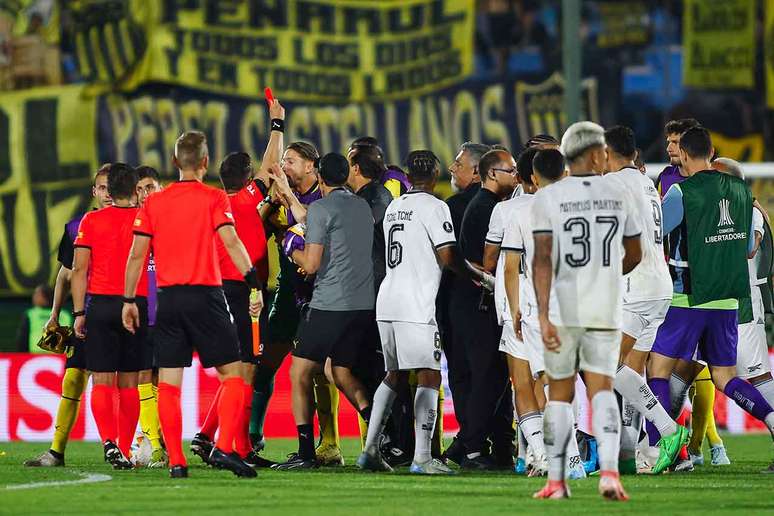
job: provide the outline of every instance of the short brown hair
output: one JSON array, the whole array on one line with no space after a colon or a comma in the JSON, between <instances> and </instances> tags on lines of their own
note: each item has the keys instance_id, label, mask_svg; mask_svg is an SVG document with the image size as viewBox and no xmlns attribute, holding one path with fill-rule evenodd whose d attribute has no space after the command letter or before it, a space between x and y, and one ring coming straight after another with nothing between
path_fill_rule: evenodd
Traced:
<instances>
[{"instance_id":1,"label":"short brown hair","mask_svg":"<svg viewBox=\"0 0 774 516\"><path fill-rule=\"evenodd\" d=\"M479 174L482 180L487 176L489 171L493 166L502 161L506 161L513 156L508 151L500 148L491 150L484 154L478 164Z\"/></svg>"},{"instance_id":2,"label":"short brown hair","mask_svg":"<svg viewBox=\"0 0 774 516\"><path fill-rule=\"evenodd\" d=\"M687 130L700 125L696 119L690 118L686 118L684 119L679 119L671 120L665 125L664 132L665 136L669 136L671 134L677 134L681 135L687 131Z\"/></svg>"},{"instance_id":3,"label":"short brown hair","mask_svg":"<svg viewBox=\"0 0 774 516\"><path fill-rule=\"evenodd\" d=\"M308 161L311 161L315 163L315 168L317 168L317 163L320 158L320 154L315 146L309 143L301 141L289 143L285 150L292 150L299 154L302 158Z\"/></svg>"},{"instance_id":4,"label":"short brown hair","mask_svg":"<svg viewBox=\"0 0 774 516\"><path fill-rule=\"evenodd\" d=\"M184 169L191 169L197 167L204 158L208 156L208 150L206 137L204 133L199 131L185 131L177 140L175 146L175 157L179 168Z\"/></svg>"}]
</instances>

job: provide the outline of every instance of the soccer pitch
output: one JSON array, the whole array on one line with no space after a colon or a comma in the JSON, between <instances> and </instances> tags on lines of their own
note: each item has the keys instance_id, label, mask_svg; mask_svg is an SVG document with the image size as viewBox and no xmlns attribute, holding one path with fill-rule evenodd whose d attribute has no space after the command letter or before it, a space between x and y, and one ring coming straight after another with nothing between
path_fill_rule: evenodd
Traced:
<instances>
[{"instance_id":1,"label":"soccer pitch","mask_svg":"<svg viewBox=\"0 0 774 516\"><path fill-rule=\"evenodd\" d=\"M202 465L198 458L189 455L190 479L170 480L166 470L114 471L102 461L100 446L96 443L70 443L67 453L67 467L59 469L35 469L21 467L21 461L45 449L38 443L0 443L0 514L56 513L61 514L111 513L162 514L239 514L272 513L288 515L305 514L327 515L332 514L452 514L457 515L506 513L517 514L590 514L594 513L713 514L736 512L740 514L774 514L774 475L760 474L772 458L772 445L768 435L723 436L733 465L726 467L699 466L693 473L623 478L631 500L625 503L605 502L596 493L597 478L571 482L572 500L534 501L529 496L542 485L545 479L530 479L507 473L461 474L454 477L420 478L409 474L406 467L393 474L369 474L360 472L353 464L359 449L357 440L349 439L343 443L348 467L305 472L278 472L260 469L258 479L240 479L225 471L212 470ZM269 441L267 457L278 460L296 447L295 440L277 440ZM47 483L79 480L107 474L111 479L94 483L52 485Z\"/></svg>"}]
</instances>

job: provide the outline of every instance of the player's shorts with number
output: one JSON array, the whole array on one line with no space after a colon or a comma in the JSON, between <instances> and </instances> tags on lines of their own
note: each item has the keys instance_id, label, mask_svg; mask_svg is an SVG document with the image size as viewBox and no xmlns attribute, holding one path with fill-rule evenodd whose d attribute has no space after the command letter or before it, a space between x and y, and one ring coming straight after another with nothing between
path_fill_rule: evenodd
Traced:
<instances>
[{"instance_id":1,"label":"player's shorts with number","mask_svg":"<svg viewBox=\"0 0 774 516\"><path fill-rule=\"evenodd\" d=\"M436 322L426 324L411 322L385 321L378 321L378 327L381 340L385 363L385 367L387 371L422 369L440 370L442 353L440 336Z\"/></svg>"},{"instance_id":2,"label":"player's shorts with number","mask_svg":"<svg viewBox=\"0 0 774 516\"><path fill-rule=\"evenodd\" d=\"M650 352L654 342L658 329L663 322L670 305L672 299L661 299L663 300L644 301L640 301L629 303L624 303L623 309L622 332L627 335L636 339L634 350L645 352Z\"/></svg>"},{"instance_id":3,"label":"player's shorts with number","mask_svg":"<svg viewBox=\"0 0 774 516\"><path fill-rule=\"evenodd\" d=\"M539 373L545 370L543 351L544 347L539 329L522 319L521 328L523 341L518 339L513 326L513 322L505 319L499 347L499 351L518 359L524 360L529 362L530 368L534 378Z\"/></svg>"},{"instance_id":4,"label":"player's shorts with number","mask_svg":"<svg viewBox=\"0 0 774 516\"><path fill-rule=\"evenodd\" d=\"M596 330L578 327L572 327L556 326L560 343L558 352L545 350L544 355L546 374L551 378L557 380L572 378L578 369L582 371L595 373L611 377L615 376L620 350L621 330Z\"/></svg>"}]
</instances>

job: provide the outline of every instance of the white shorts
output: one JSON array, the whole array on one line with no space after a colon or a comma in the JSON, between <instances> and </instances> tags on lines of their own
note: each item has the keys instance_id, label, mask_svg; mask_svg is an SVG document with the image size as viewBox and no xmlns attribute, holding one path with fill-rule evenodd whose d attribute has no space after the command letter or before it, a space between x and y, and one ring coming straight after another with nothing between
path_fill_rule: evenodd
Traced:
<instances>
[{"instance_id":1,"label":"white shorts","mask_svg":"<svg viewBox=\"0 0 774 516\"><path fill-rule=\"evenodd\" d=\"M507 354L515 358L528 361L532 373L535 377L545 370L543 355L543 345L540 330L522 320L522 333L524 341L519 340L516 336L512 321L504 321L502 336L500 342L499 351Z\"/></svg>"},{"instance_id":2,"label":"white shorts","mask_svg":"<svg viewBox=\"0 0 774 516\"><path fill-rule=\"evenodd\" d=\"M401 371L419 369L427 369L440 370L442 353L440 336L436 323L426 324L409 322L387 321L377 321L385 363L386 371Z\"/></svg>"},{"instance_id":3,"label":"white shorts","mask_svg":"<svg viewBox=\"0 0 774 516\"><path fill-rule=\"evenodd\" d=\"M636 339L634 350L645 352L650 352L654 343L657 331L659 327L663 322L671 302L671 298L662 300L640 301L638 302L624 303L623 310L622 332L627 335Z\"/></svg>"},{"instance_id":4,"label":"white shorts","mask_svg":"<svg viewBox=\"0 0 774 516\"><path fill-rule=\"evenodd\" d=\"M752 378L771 371L765 327L764 309L760 294L756 295L758 289L754 287L752 299L753 321L738 326L737 363L737 376L743 379Z\"/></svg>"},{"instance_id":5,"label":"white shorts","mask_svg":"<svg viewBox=\"0 0 774 516\"><path fill-rule=\"evenodd\" d=\"M559 352L544 350L545 373L552 379L559 380L571 378L576 374L578 370L614 377L616 373L620 351L621 330L595 330L577 327L556 326L560 342Z\"/></svg>"},{"instance_id":6,"label":"white shorts","mask_svg":"<svg viewBox=\"0 0 774 516\"><path fill-rule=\"evenodd\" d=\"M529 360L529 356L527 352L526 345L522 341L517 338L513 325L513 321L505 320L503 327L499 347L499 351L507 354L515 358L527 361Z\"/></svg>"}]
</instances>

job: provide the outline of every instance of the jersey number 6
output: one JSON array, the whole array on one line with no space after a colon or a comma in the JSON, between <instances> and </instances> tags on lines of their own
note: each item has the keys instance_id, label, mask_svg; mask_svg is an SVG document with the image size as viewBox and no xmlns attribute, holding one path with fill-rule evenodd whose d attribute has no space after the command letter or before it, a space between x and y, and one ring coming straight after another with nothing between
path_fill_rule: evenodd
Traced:
<instances>
[{"instance_id":1,"label":"jersey number 6","mask_svg":"<svg viewBox=\"0 0 774 516\"><path fill-rule=\"evenodd\" d=\"M402 262L403 247L395 238L396 233L404 230L404 224L396 224L391 226L388 233L388 247L387 264L391 269L396 267Z\"/></svg>"}]
</instances>

